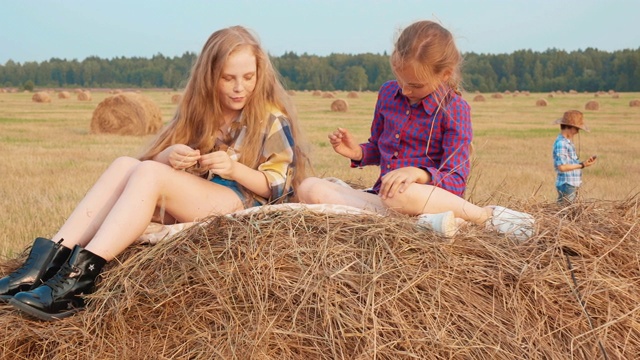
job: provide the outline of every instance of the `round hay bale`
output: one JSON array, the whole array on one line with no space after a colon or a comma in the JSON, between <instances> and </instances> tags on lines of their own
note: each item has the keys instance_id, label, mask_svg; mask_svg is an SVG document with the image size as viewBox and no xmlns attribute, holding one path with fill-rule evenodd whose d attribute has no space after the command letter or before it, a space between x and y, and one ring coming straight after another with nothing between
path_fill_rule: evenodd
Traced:
<instances>
[{"instance_id":1,"label":"round hay bale","mask_svg":"<svg viewBox=\"0 0 640 360\"><path fill-rule=\"evenodd\" d=\"M632 107L640 107L640 100L636 99L629 101L629 106Z\"/></svg>"},{"instance_id":2,"label":"round hay bale","mask_svg":"<svg viewBox=\"0 0 640 360\"><path fill-rule=\"evenodd\" d=\"M287 90L287 94L290 96L295 96L296 94L297 93L293 90Z\"/></svg>"},{"instance_id":3,"label":"round hay bale","mask_svg":"<svg viewBox=\"0 0 640 360\"><path fill-rule=\"evenodd\" d=\"M548 96L548 98L554 98L555 94L554 96L554 93L549 93Z\"/></svg>"},{"instance_id":4,"label":"round hay bale","mask_svg":"<svg viewBox=\"0 0 640 360\"><path fill-rule=\"evenodd\" d=\"M68 99L72 96L71 95L68 91L62 91L58 93L58 98L61 99Z\"/></svg>"},{"instance_id":5,"label":"round hay bale","mask_svg":"<svg viewBox=\"0 0 640 360\"><path fill-rule=\"evenodd\" d=\"M331 111L336 112L347 112L348 110L348 104L346 100L340 99L335 99L331 104Z\"/></svg>"},{"instance_id":6,"label":"round hay bale","mask_svg":"<svg viewBox=\"0 0 640 360\"><path fill-rule=\"evenodd\" d=\"M47 92L41 91L33 94L32 99L33 102L42 103L49 103L51 102L51 98Z\"/></svg>"},{"instance_id":7,"label":"round hay bale","mask_svg":"<svg viewBox=\"0 0 640 360\"><path fill-rule=\"evenodd\" d=\"M484 96L480 94L475 96L474 95L473 101L476 102L485 102L486 100Z\"/></svg>"},{"instance_id":8,"label":"round hay bale","mask_svg":"<svg viewBox=\"0 0 640 360\"><path fill-rule=\"evenodd\" d=\"M162 126L162 117L160 108L154 101L145 95L129 92L119 94L108 97L99 103L93 113L90 128L90 133L106 133L124 135L144 135L156 133Z\"/></svg>"},{"instance_id":9,"label":"round hay bale","mask_svg":"<svg viewBox=\"0 0 640 360\"><path fill-rule=\"evenodd\" d=\"M498 99L502 99L503 97L504 96L500 93L494 93L493 95L492 93L492 98Z\"/></svg>"},{"instance_id":10,"label":"round hay bale","mask_svg":"<svg viewBox=\"0 0 640 360\"><path fill-rule=\"evenodd\" d=\"M347 98L353 98L351 99L359 98L359 96L358 92L354 91L350 91L349 93L348 91Z\"/></svg>"},{"instance_id":11,"label":"round hay bale","mask_svg":"<svg viewBox=\"0 0 640 360\"><path fill-rule=\"evenodd\" d=\"M599 106L600 107L598 102L594 100L589 100L585 105L585 109L588 110L599 110Z\"/></svg>"},{"instance_id":12,"label":"round hay bale","mask_svg":"<svg viewBox=\"0 0 640 360\"><path fill-rule=\"evenodd\" d=\"M335 95L331 92L323 92L322 94L322 98L335 98Z\"/></svg>"},{"instance_id":13,"label":"round hay bale","mask_svg":"<svg viewBox=\"0 0 640 360\"><path fill-rule=\"evenodd\" d=\"M535 105L539 107L543 107L548 105L548 102L544 99L541 98L536 101Z\"/></svg>"},{"instance_id":14,"label":"round hay bale","mask_svg":"<svg viewBox=\"0 0 640 360\"><path fill-rule=\"evenodd\" d=\"M173 94L171 98L171 102L172 104L176 104L180 102L182 95L180 94Z\"/></svg>"},{"instance_id":15,"label":"round hay bale","mask_svg":"<svg viewBox=\"0 0 640 360\"><path fill-rule=\"evenodd\" d=\"M322 91L316 90L312 92L312 96L322 96Z\"/></svg>"},{"instance_id":16,"label":"round hay bale","mask_svg":"<svg viewBox=\"0 0 640 360\"><path fill-rule=\"evenodd\" d=\"M640 251L640 234L637 230L638 201L578 202L560 213L555 203L522 208L534 216L541 229L528 243L516 245L505 237L471 225L446 242L431 231L416 229L414 222L406 218L277 209L270 213L265 209L233 216L214 216L152 246L135 244L107 265L84 311L62 321L36 322L5 305L0 327L8 329L0 339L0 347L8 359L39 359L45 352L50 359L114 358L114 346L123 359L435 359L604 359L603 350L613 359L634 359L640 352L640 323L637 255ZM1 263L3 274L20 264Z\"/></svg>"},{"instance_id":17,"label":"round hay bale","mask_svg":"<svg viewBox=\"0 0 640 360\"><path fill-rule=\"evenodd\" d=\"M612 98L616 99L620 98L620 97L619 93L614 93L613 95L612 93Z\"/></svg>"},{"instance_id":18,"label":"round hay bale","mask_svg":"<svg viewBox=\"0 0 640 360\"><path fill-rule=\"evenodd\" d=\"M91 101L92 97L90 92L88 91L82 91L77 94L77 99L80 101Z\"/></svg>"}]
</instances>

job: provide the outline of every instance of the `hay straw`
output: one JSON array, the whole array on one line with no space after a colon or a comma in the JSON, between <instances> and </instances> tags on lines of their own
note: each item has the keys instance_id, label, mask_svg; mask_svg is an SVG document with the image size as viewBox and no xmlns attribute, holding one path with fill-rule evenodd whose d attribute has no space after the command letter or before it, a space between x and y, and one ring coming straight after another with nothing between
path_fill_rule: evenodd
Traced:
<instances>
[{"instance_id":1,"label":"hay straw","mask_svg":"<svg viewBox=\"0 0 640 360\"><path fill-rule=\"evenodd\" d=\"M39 92L37 92L33 94L32 99L33 102L42 103L49 103L51 102L51 98L47 92L43 91Z\"/></svg>"},{"instance_id":2,"label":"hay straw","mask_svg":"<svg viewBox=\"0 0 640 360\"><path fill-rule=\"evenodd\" d=\"M110 96L101 101L96 108L93 113L90 127L91 133L105 133L125 135L144 135L156 133L162 127L162 115L159 106L150 98L144 95L131 92L125 92L120 94Z\"/></svg>"},{"instance_id":3,"label":"hay straw","mask_svg":"<svg viewBox=\"0 0 640 360\"><path fill-rule=\"evenodd\" d=\"M480 94L476 95L473 99L474 102L485 102L486 100L484 96Z\"/></svg>"},{"instance_id":4,"label":"hay straw","mask_svg":"<svg viewBox=\"0 0 640 360\"><path fill-rule=\"evenodd\" d=\"M598 102L594 100L589 100L585 105L585 109L588 110L599 110L600 105L599 104Z\"/></svg>"},{"instance_id":5,"label":"hay straw","mask_svg":"<svg viewBox=\"0 0 640 360\"><path fill-rule=\"evenodd\" d=\"M192 227L154 246L135 245L108 266L86 310L71 318L51 323L32 321L6 305L0 323L6 334L0 339L0 355L5 358L73 359L77 358L294 359L601 359L604 351L610 359L634 358L640 351L640 272L639 199L635 197L623 202L581 202L560 210L555 204L520 207L536 216L539 233L527 243L519 244L471 225L448 242L426 230L419 231L408 218L319 214L301 210L210 218L205 225ZM1 267L8 271L15 263Z\"/></svg>"},{"instance_id":6,"label":"hay straw","mask_svg":"<svg viewBox=\"0 0 640 360\"><path fill-rule=\"evenodd\" d=\"M537 107L541 107L549 105L548 104L548 103L545 99L541 98L537 100L535 104Z\"/></svg>"},{"instance_id":7,"label":"hay straw","mask_svg":"<svg viewBox=\"0 0 640 360\"><path fill-rule=\"evenodd\" d=\"M332 112L347 112L349 107L347 101L343 99L336 99L331 103L330 108Z\"/></svg>"}]
</instances>

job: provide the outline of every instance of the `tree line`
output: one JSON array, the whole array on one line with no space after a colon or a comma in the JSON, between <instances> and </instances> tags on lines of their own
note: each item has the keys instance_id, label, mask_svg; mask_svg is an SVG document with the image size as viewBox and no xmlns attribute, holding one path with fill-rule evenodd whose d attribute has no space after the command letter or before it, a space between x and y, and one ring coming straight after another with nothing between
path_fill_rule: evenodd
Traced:
<instances>
[{"instance_id":1,"label":"tree line","mask_svg":"<svg viewBox=\"0 0 640 360\"><path fill-rule=\"evenodd\" d=\"M577 90L590 92L613 90L621 92L640 91L640 48L609 52L588 48L571 52L555 49L538 52L527 50L516 51L510 54L489 54L465 53L463 67L463 88L468 91L492 92L511 90L538 92ZM158 54L150 58L135 57L131 58L120 57L105 59L93 56L80 61L54 58L47 61L18 63L11 60L0 66L0 87L9 87L69 88L73 87L94 88L171 88L177 90L183 88L197 53L187 52L181 56L169 57ZM335 54L320 56L288 52L278 57L271 57L287 88L294 90L352 91L377 90L384 81L394 78L390 67L388 54Z\"/></svg>"}]
</instances>

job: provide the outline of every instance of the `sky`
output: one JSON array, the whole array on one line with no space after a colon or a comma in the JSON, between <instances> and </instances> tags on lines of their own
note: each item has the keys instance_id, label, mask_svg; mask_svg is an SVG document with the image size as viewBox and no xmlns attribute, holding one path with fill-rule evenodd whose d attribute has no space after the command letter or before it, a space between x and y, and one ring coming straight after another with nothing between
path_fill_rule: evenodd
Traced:
<instances>
[{"instance_id":1,"label":"sky","mask_svg":"<svg viewBox=\"0 0 640 360\"><path fill-rule=\"evenodd\" d=\"M490 54L511 53L518 50L544 51L552 48L569 51L582 50L590 47L605 51L640 48L640 0L329 0L39 0L35 1L0 0L0 64L4 65L10 59L18 63L47 61L53 58L81 61L90 56L111 59L117 57L150 57L159 54L169 57L180 56L186 52L199 53L204 42L215 30L234 25L244 25L257 33L265 50L275 57L288 52L324 56L334 53L354 54L391 52L398 30L417 20L435 20L452 32L460 51Z\"/></svg>"}]
</instances>

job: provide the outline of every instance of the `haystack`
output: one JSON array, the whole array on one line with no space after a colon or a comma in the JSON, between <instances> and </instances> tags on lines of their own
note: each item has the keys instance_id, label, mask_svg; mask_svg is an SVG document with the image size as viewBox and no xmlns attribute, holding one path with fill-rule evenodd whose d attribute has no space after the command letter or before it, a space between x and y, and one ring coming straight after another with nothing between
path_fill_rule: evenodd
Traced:
<instances>
[{"instance_id":1,"label":"haystack","mask_svg":"<svg viewBox=\"0 0 640 360\"><path fill-rule=\"evenodd\" d=\"M77 93L77 100L82 101L91 101L92 99L91 93L88 91L82 91Z\"/></svg>"},{"instance_id":2,"label":"haystack","mask_svg":"<svg viewBox=\"0 0 640 360\"><path fill-rule=\"evenodd\" d=\"M180 101L182 97L182 95L180 94L173 94L171 97L171 103L174 104L178 104Z\"/></svg>"},{"instance_id":3,"label":"haystack","mask_svg":"<svg viewBox=\"0 0 640 360\"><path fill-rule=\"evenodd\" d=\"M474 95L473 101L476 102L485 102L486 100L484 96L480 94L475 96Z\"/></svg>"},{"instance_id":4,"label":"haystack","mask_svg":"<svg viewBox=\"0 0 640 360\"><path fill-rule=\"evenodd\" d=\"M33 102L42 103L49 103L51 102L51 98L49 94L47 92L41 91L33 94L32 99Z\"/></svg>"},{"instance_id":5,"label":"haystack","mask_svg":"<svg viewBox=\"0 0 640 360\"><path fill-rule=\"evenodd\" d=\"M108 97L99 103L93 113L90 128L91 133L106 133L124 135L144 135L156 133L162 126L162 115L159 106L150 98L144 95L130 92L126 92Z\"/></svg>"},{"instance_id":6,"label":"haystack","mask_svg":"<svg viewBox=\"0 0 640 360\"><path fill-rule=\"evenodd\" d=\"M348 110L348 104L346 100L340 99L335 99L331 104L331 111L336 112L347 112Z\"/></svg>"},{"instance_id":7,"label":"haystack","mask_svg":"<svg viewBox=\"0 0 640 360\"><path fill-rule=\"evenodd\" d=\"M536 101L535 105L539 107L543 107L548 105L548 102L544 99L541 98Z\"/></svg>"},{"instance_id":8,"label":"haystack","mask_svg":"<svg viewBox=\"0 0 640 360\"><path fill-rule=\"evenodd\" d=\"M324 98L335 98L335 95L331 92L323 92L321 97Z\"/></svg>"},{"instance_id":9,"label":"haystack","mask_svg":"<svg viewBox=\"0 0 640 360\"><path fill-rule=\"evenodd\" d=\"M58 98L61 99L68 99L72 96L71 95L68 91L60 91L58 94Z\"/></svg>"},{"instance_id":10,"label":"haystack","mask_svg":"<svg viewBox=\"0 0 640 360\"><path fill-rule=\"evenodd\" d=\"M585 109L588 110L599 110L600 105L599 104L598 102L594 100L589 100L585 105Z\"/></svg>"},{"instance_id":11,"label":"haystack","mask_svg":"<svg viewBox=\"0 0 640 360\"><path fill-rule=\"evenodd\" d=\"M347 98L355 99L360 97L359 96L358 92L354 91L350 91L349 93L348 91Z\"/></svg>"},{"instance_id":12,"label":"haystack","mask_svg":"<svg viewBox=\"0 0 640 360\"><path fill-rule=\"evenodd\" d=\"M297 93L293 90L287 90L287 94L290 96L295 96L296 94Z\"/></svg>"},{"instance_id":13,"label":"haystack","mask_svg":"<svg viewBox=\"0 0 640 360\"><path fill-rule=\"evenodd\" d=\"M503 97L504 96L500 93L494 93L493 95L492 93L492 98L498 99L502 99Z\"/></svg>"},{"instance_id":14,"label":"haystack","mask_svg":"<svg viewBox=\"0 0 640 360\"><path fill-rule=\"evenodd\" d=\"M46 357L50 359L97 358L145 359L499 359L634 359L640 352L640 273L637 255L640 251L638 224L639 202L637 198L615 203L578 203L561 211L553 204L521 208L535 215L539 225L537 236L522 244L477 227L468 227L448 241L427 230L419 230L407 219L371 215L323 214L302 210L256 212L234 217L213 217L153 246L135 245L108 265L84 312L58 322L37 322L2 304L0 355L4 358L28 359ZM19 262L4 262L0 267L3 274L16 267Z\"/></svg>"},{"instance_id":15,"label":"haystack","mask_svg":"<svg viewBox=\"0 0 640 360\"><path fill-rule=\"evenodd\" d=\"M640 107L640 100L636 99L629 101L629 106L632 107Z\"/></svg>"},{"instance_id":16,"label":"haystack","mask_svg":"<svg viewBox=\"0 0 640 360\"><path fill-rule=\"evenodd\" d=\"M312 96L322 96L322 91L316 90L315 89L312 93Z\"/></svg>"}]
</instances>

